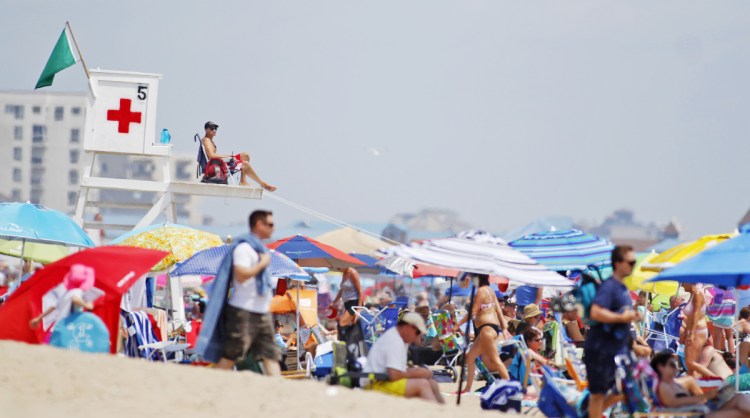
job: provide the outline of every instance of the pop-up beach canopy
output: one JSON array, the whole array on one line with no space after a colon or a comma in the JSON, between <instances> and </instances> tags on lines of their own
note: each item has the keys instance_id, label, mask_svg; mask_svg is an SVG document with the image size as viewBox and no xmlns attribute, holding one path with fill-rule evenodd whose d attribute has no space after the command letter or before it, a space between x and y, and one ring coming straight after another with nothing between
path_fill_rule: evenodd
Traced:
<instances>
[{"instance_id":1,"label":"pop-up beach canopy","mask_svg":"<svg viewBox=\"0 0 750 418\"><path fill-rule=\"evenodd\" d=\"M105 323L110 334L111 349L114 354L119 331L120 305L123 294L131 287L134 282L169 254L161 251L119 246L108 246L83 250L53 263L38 271L17 289L0 308L0 340L12 340L35 344L41 343L44 338L44 332L41 327L30 329L29 321L42 313L42 298L51 290L61 284L73 264L83 264L93 268L95 272L94 286L104 292L104 296L95 301L93 312Z\"/></svg>"}]
</instances>

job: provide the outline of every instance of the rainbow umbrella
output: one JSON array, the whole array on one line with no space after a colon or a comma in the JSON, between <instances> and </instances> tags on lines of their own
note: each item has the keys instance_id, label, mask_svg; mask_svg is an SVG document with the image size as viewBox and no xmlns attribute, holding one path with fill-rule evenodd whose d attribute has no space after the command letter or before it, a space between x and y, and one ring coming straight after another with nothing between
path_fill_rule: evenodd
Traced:
<instances>
[{"instance_id":1,"label":"rainbow umbrella","mask_svg":"<svg viewBox=\"0 0 750 418\"><path fill-rule=\"evenodd\" d=\"M222 245L223 243L220 237L214 234L183 226L173 225L165 225L155 228L151 228L139 233L131 234L123 240L116 240L118 245L157 250L169 252L168 256L155 266L151 271L163 271L177 263L188 259L200 251Z\"/></svg>"},{"instance_id":2,"label":"rainbow umbrella","mask_svg":"<svg viewBox=\"0 0 750 418\"><path fill-rule=\"evenodd\" d=\"M301 235L297 235L282 239L268 245L268 247L281 253L293 260L299 265L303 267L324 267L332 269L351 267L365 267L365 263L335 248L317 241L311 238Z\"/></svg>"}]
</instances>

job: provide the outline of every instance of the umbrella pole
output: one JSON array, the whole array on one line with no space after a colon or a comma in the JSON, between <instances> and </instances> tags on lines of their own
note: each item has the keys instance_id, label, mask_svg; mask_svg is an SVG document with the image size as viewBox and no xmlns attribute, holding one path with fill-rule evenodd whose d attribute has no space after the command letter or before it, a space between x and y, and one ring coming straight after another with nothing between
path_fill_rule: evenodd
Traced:
<instances>
[{"instance_id":1,"label":"umbrella pole","mask_svg":"<svg viewBox=\"0 0 750 418\"><path fill-rule=\"evenodd\" d=\"M735 334L736 327L733 327L732 332L734 337L735 351L735 387L737 392L739 392L740 361L739 360L739 334ZM735 312L734 319L734 324L737 324L739 317L739 292L736 286L733 291L734 293Z\"/></svg>"},{"instance_id":2,"label":"umbrella pole","mask_svg":"<svg viewBox=\"0 0 750 418\"><path fill-rule=\"evenodd\" d=\"M452 296L453 290L452 292L453 281L453 277L450 277L449 290L449 298L448 302L449 304L452 303Z\"/></svg>"},{"instance_id":3,"label":"umbrella pole","mask_svg":"<svg viewBox=\"0 0 750 418\"><path fill-rule=\"evenodd\" d=\"M463 384L464 369L466 368L466 357L467 351L469 344L469 332L471 325L471 319L467 320L466 333L466 342L464 347L462 356L457 398L457 405L460 405L461 399L461 388ZM474 299L475 293L475 287L473 283L472 284L470 297L469 308L467 314L469 318L473 310Z\"/></svg>"},{"instance_id":4,"label":"umbrella pole","mask_svg":"<svg viewBox=\"0 0 750 418\"><path fill-rule=\"evenodd\" d=\"M301 340L300 319L299 304L300 306L300 291L299 287L301 282L297 281L297 288L296 293L297 297L296 310L296 316L297 338L297 344L298 348L297 353L297 370L301 370L301 366L300 355L304 349L304 344Z\"/></svg>"}]
</instances>

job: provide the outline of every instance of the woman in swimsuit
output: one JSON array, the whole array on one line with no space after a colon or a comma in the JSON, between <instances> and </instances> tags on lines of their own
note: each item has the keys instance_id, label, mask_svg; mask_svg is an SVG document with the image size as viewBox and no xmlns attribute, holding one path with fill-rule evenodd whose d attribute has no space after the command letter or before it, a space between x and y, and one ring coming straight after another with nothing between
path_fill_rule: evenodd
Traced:
<instances>
[{"instance_id":1,"label":"woman in swimsuit","mask_svg":"<svg viewBox=\"0 0 750 418\"><path fill-rule=\"evenodd\" d=\"M473 383L475 368L475 360L480 356L487 369L491 372L498 372L502 379L509 379L508 371L500 359L496 341L501 334L507 338L511 337L507 332L507 323L497 298L490 286L489 275L478 275L479 285L475 297L471 316L474 323L476 338L467 355L466 361L468 368L468 377L464 392L470 392ZM468 314L455 327L459 328L470 319Z\"/></svg>"},{"instance_id":2,"label":"woman in swimsuit","mask_svg":"<svg viewBox=\"0 0 750 418\"><path fill-rule=\"evenodd\" d=\"M683 288L692 295L683 310L685 317L685 332L684 337L686 366L690 375L697 377L700 375L707 377L715 377L713 373L700 363L700 356L709 336L706 318L706 304L702 286L691 284L683 284Z\"/></svg>"},{"instance_id":3,"label":"woman in swimsuit","mask_svg":"<svg viewBox=\"0 0 750 418\"><path fill-rule=\"evenodd\" d=\"M739 352L739 358L740 364L746 368L750 369L750 307L743 307L739 313L739 320L736 326L738 330L740 339Z\"/></svg>"},{"instance_id":4,"label":"woman in swimsuit","mask_svg":"<svg viewBox=\"0 0 750 418\"><path fill-rule=\"evenodd\" d=\"M688 376L675 380L678 365L677 358L672 352L667 350L656 354L650 364L659 377L659 381L656 392L657 400L660 405L669 408L677 408L704 404L717 396L718 392L704 394L694 377ZM717 410L706 415L707 418L724 418L745 417L750 415L750 398L744 395L738 394L725 403Z\"/></svg>"}]
</instances>

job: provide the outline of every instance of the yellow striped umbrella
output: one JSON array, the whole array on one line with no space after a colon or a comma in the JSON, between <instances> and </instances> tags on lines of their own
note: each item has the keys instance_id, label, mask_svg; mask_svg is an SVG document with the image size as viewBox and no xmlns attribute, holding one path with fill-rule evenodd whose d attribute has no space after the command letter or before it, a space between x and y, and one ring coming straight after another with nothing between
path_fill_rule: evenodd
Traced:
<instances>
[{"instance_id":1,"label":"yellow striped umbrella","mask_svg":"<svg viewBox=\"0 0 750 418\"><path fill-rule=\"evenodd\" d=\"M673 295L677 293L679 287L679 283L672 281L648 282L646 281L654 277L659 273L651 271L644 271L643 265L651 262L660 255L654 252L640 260L633 270L632 274L623 280L629 290L642 290L659 295Z\"/></svg>"},{"instance_id":2,"label":"yellow striped umbrella","mask_svg":"<svg viewBox=\"0 0 750 418\"><path fill-rule=\"evenodd\" d=\"M191 228L180 226L167 225L135 234L117 243L119 245L166 251L171 253L150 271L164 271L178 262L184 261L191 257L197 252L222 245L222 240L218 235Z\"/></svg>"},{"instance_id":3,"label":"yellow striped umbrella","mask_svg":"<svg viewBox=\"0 0 750 418\"><path fill-rule=\"evenodd\" d=\"M729 234L706 235L694 241L680 244L665 251L652 259L648 262L644 262L642 266L643 271L650 272L660 272L666 269L673 267L677 264L690 258L709 248L713 247L724 241L735 237L737 232Z\"/></svg>"}]
</instances>

